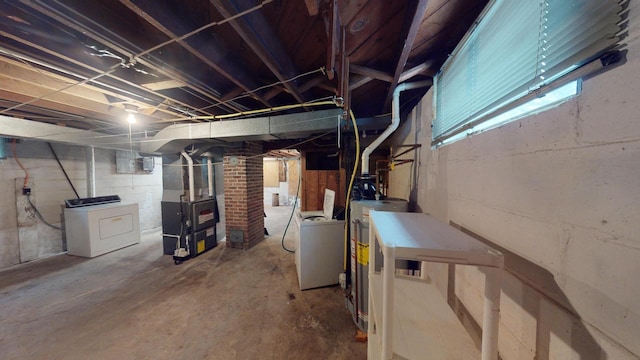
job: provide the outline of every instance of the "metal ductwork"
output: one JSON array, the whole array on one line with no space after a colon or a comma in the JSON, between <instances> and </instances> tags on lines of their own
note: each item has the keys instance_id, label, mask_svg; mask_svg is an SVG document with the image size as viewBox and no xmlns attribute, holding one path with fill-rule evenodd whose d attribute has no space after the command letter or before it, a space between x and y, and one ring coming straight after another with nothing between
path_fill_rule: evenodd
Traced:
<instances>
[{"instance_id":1,"label":"metal ductwork","mask_svg":"<svg viewBox=\"0 0 640 360\"><path fill-rule=\"evenodd\" d=\"M327 110L245 119L192 123L175 124L167 127L152 137L131 140L125 135L109 135L97 132L64 127L0 115L0 136L5 136L104 148L123 150L131 150L151 154L175 154L194 144L203 143L202 148L206 149L231 143L245 141L263 141L302 138L307 137L315 133L337 130L340 124L343 109L339 108Z\"/></svg>"},{"instance_id":2,"label":"metal ductwork","mask_svg":"<svg viewBox=\"0 0 640 360\"><path fill-rule=\"evenodd\" d=\"M169 126L159 132L152 138L141 144L140 151L147 153L168 153L177 146L184 149L183 143L192 143L214 139L226 142L255 141L265 141L306 137L314 133L337 129L343 112L341 108L294 114L263 117L235 120L214 121L199 123L177 124Z\"/></svg>"}]
</instances>

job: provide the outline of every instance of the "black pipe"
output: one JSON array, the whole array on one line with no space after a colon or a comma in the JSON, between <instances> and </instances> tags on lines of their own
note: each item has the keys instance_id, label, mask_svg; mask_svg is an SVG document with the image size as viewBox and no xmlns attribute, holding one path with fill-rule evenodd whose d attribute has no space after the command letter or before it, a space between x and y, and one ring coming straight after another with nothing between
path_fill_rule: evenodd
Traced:
<instances>
[{"instance_id":1,"label":"black pipe","mask_svg":"<svg viewBox=\"0 0 640 360\"><path fill-rule=\"evenodd\" d=\"M52 143L47 142L48 145L58 164L64 174L66 178L77 198L78 199L80 199L79 195L71 181L66 171L60 161L56 153L51 144Z\"/></svg>"}]
</instances>

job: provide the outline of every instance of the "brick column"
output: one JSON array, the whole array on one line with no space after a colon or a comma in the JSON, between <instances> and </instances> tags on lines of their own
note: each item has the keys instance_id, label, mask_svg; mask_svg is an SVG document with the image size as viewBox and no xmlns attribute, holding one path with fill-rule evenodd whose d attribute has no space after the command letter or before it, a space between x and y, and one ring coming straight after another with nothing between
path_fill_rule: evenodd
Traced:
<instances>
[{"instance_id":1,"label":"brick column","mask_svg":"<svg viewBox=\"0 0 640 360\"><path fill-rule=\"evenodd\" d=\"M263 159L260 155L263 151L261 143L244 143L241 148L225 150L224 159L224 185L225 203L226 247L248 249L264 239L263 169Z\"/></svg>"}]
</instances>

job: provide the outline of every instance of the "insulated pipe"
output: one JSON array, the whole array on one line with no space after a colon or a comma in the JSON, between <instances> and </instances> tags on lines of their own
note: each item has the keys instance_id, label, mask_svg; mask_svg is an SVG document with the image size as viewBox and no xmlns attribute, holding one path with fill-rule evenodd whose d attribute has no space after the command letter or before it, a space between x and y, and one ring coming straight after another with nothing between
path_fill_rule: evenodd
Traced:
<instances>
[{"instance_id":1,"label":"insulated pipe","mask_svg":"<svg viewBox=\"0 0 640 360\"><path fill-rule=\"evenodd\" d=\"M214 195L213 180L213 166L211 158L207 157L207 169L208 189L208 193L209 197L213 197Z\"/></svg>"},{"instance_id":2,"label":"insulated pipe","mask_svg":"<svg viewBox=\"0 0 640 360\"><path fill-rule=\"evenodd\" d=\"M181 154L186 160L188 164L188 168L189 188L189 198L190 202L194 202L195 198L194 187L194 178L193 161L192 159L186 152L182 151Z\"/></svg>"},{"instance_id":3,"label":"insulated pipe","mask_svg":"<svg viewBox=\"0 0 640 360\"><path fill-rule=\"evenodd\" d=\"M369 157L372 152L398 128L400 122L399 99L400 92L421 87L431 86L433 82L431 79L412 83L402 83L395 88L392 99L392 121L389 127L363 151L362 156L361 174L364 178L369 175Z\"/></svg>"}]
</instances>

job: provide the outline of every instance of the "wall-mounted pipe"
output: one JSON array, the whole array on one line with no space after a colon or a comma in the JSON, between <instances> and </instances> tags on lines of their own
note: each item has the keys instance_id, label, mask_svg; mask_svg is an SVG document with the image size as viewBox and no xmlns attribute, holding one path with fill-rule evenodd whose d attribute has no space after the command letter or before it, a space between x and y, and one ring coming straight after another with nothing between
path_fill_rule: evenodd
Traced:
<instances>
[{"instance_id":1,"label":"wall-mounted pipe","mask_svg":"<svg viewBox=\"0 0 640 360\"><path fill-rule=\"evenodd\" d=\"M189 190L189 198L190 202L194 202L195 201L194 180L194 172L193 161L192 159L186 152L182 151L181 154L186 160L188 165Z\"/></svg>"},{"instance_id":2,"label":"wall-mounted pipe","mask_svg":"<svg viewBox=\"0 0 640 360\"><path fill-rule=\"evenodd\" d=\"M395 88L392 99L392 121L388 128L365 149L362 154L361 175L364 177L369 176L369 158L371 153L398 128L400 122L399 99L400 93L403 91L422 87L431 86L433 82L431 79L412 83L402 83Z\"/></svg>"},{"instance_id":3,"label":"wall-mounted pipe","mask_svg":"<svg viewBox=\"0 0 640 360\"><path fill-rule=\"evenodd\" d=\"M207 169L208 189L208 193L209 197L213 197L214 196L213 175L213 164L211 158L207 157Z\"/></svg>"},{"instance_id":4,"label":"wall-mounted pipe","mask_svg":"<svg viewBox=\"0 0 640 360\"><path fill-rule=\"evenodd\" d=\"M0 137L0 160L3 160L7 158L6 151L6 142L7 144L6 138L2 137Z\"/></svg>"},{"instance_id":5,"label":"wall-mounted pipe","mask_svg":"<svg viewBox=\"0 0 640 360\"><path fill-rule=\"evenodd\" d=\"M86 148L86 175L87 193L87 197L96 197L96 172L95 153L95 149L92 145Z\"/></svg>"}]
</instances>

